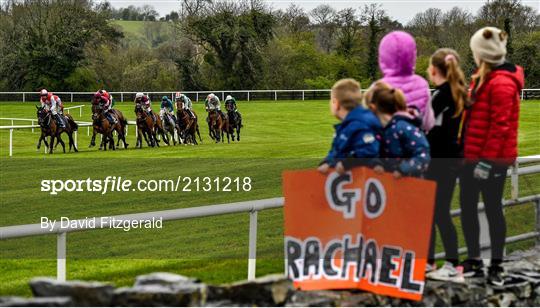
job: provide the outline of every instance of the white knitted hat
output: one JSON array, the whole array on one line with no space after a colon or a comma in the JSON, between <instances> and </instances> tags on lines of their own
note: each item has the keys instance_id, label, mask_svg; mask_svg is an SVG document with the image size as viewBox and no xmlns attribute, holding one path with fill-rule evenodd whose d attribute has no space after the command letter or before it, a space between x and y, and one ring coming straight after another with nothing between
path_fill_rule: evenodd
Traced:
<instances>
[{"instance_id":1,"label":"white knitted hat","mask_svg":"<svg viewBox=\"0 0 540 308\"><path fill-rule=\"evenodd\" d=\"M470 47L476 61L481 60L488 63L498 65L504 63L507 51L506 49L507 39L507 33L495 27L484 27L476 32L471 38L470 43Z\"/></svg>"}]
</instances>

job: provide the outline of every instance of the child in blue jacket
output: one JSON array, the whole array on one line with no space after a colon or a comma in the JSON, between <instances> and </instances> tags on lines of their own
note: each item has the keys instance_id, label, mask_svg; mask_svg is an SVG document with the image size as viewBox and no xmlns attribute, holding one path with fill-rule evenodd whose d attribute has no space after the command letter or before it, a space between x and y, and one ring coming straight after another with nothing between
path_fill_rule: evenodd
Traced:
<instances>
[{"instance_id":1,"label":"child in blue jacket","mask_svg":"<svg viewBox=\"0 0 540 308\"><path fill-rule=\"evenodd\" d=\"M382 165L379 165L374 169L379 172L385 170L389 172L393 172L395 177L407 176L422 177L428 166L430 161L430 151L429 144L424 134L421 129L421 120L407 111L406 99L401 90L393 88L382 82L377 82L372 90L370 105L374 107L376 114L384 128L382 135L381 149Z\"/></svg>"},{"instance_id":2,"label":"child in blue jacket","mask_svg":"<svg viewBox=\"0 0 540 308\"><path fill-rule=\"evenodd\" d=\"M343 173L354 166L363 165L371 166L372 162L379 154L381 125L379 121L372 111L363 108L360 104L362 98L360 85L355 79L344 79L337 82L332 88L330 106L331 113L343 122L339 124L335 125L335 135L331 149L327 156L318 169L322 173L327 173L330 167L335 167L338 173Z\"/></svg>"}]
</instances>

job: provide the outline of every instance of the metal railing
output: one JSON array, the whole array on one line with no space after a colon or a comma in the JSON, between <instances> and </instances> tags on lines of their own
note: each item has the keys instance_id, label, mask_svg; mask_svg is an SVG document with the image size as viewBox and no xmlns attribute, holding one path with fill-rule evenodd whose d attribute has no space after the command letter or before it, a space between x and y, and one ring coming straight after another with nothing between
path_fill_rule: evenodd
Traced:
<instances>
[{"instance_id":1,"label":"metal railing","mask_svg":"<svg viewBox=\"0 0 540 308\"><path fill-rule=\"evenodd\" d=\"M0 118L0 120L6 120L11 121L12 125L6 126L0 126L0 130L9 130L9 157L13 157L13 140L14 130L23 129L31 129L34 133L36 128L40 128L40 125L34 125L36 120L32 119L14 118ZM75 121L79 127L87 127L87 135L90 136L90 128L94 125L90 122ZM28 121L32 123L31 125L14 125L14 121ZM78 131L74 131L74 143L77 148L78 146ZM128 134L128 129L129 125L136 125L136 121L127 121L126 130L126 137ZM135 137L138 138L138 131L139 130L135 129ZM75 106L78 108L85 105ZM46 154L47 147L44 147Z\"/></svg>"},{"instance_id":2,"label":"metal railing","mask_svg":"<svg viewBox=\"0 0 540 308\"><path fill-rule=\"evenodd\" d=\"M249 213L250 217L249 226L248 271L248 280L254 279L256 271L256 256L258 212L263 210L284 207L284 198L265 199L233 203L180 209L121 215L113 217L120 220L141 220L162 219L166 221L205 217L238 213ZM79 220L75 227L62 228L56 225L52 230L42 228L40 224L34 224L0 227L0 240L21 237L53 234L57 234L57 279L65 282L66 274L66 249L67 233L79 231L107 228L111 219L102 221L101 217L95 219L96 223L95 228L89 228L87 221L93 218ZM540 244L540 194L531 196L523 197L514 196L511 200L504 201L503 206L508 207L531 202L535 202L536 218L536 226L535 231L506 238L507 244L535 238ZM540 172L538 168L522 168L508 175L531 174ZM520 158L521 161L527 163L540 161L540 155ZM460 209L450 212L453 217L460 215ZM481 202L478 209L481 214L484 210L484 206ZM440 253L435 256L439 258L444 257L444 253ZM466 248L459 248L460 253L466 252ZM481 248L487 248L489 244L484 243Z\"/></svg>"},{"instance_id":3,"label":"metal railing","mask_svg":"<svg viewBox=\"0 0 540 308\"><path fill-rule=\"evenodd\" d=\"M271 100L275 101L282 100L312 100L329 99L331 89L307 89L289 90L283 89L281 90L226 90L204 91L181 91L195 102L204 101L207 95L211 93L217 94L223 101L227 95L232 95L238 100L246 101L265 100ZM35 92L0 92L0 101L28 102L39 102L39 93ZM63 101L76 102L83 102L92 100L94 92L55 92L55 94L61 97ZM172 97L179 91L173 90L166 91L157 91L143 92L149 95L151 100L156 101L161 101L161 97L166 95ZM109 92L117 100L121 102L134 100L136 92L126 91L122 92ZM522 100L531 99L540 99L540 89L521 89L521 96Z\"/></svg>"}]
</instances>

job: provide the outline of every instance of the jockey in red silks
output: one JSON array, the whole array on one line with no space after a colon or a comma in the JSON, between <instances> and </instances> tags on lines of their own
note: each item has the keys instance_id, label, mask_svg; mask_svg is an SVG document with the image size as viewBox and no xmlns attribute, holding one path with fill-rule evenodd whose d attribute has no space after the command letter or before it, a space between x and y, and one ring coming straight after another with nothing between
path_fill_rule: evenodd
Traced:
<instances>
[{"instance_id":1,"label":"jockey in red silks","mask_svg":"<svg viewBox=\"0 0 540 308\"><path fill-rule=\"evenodd\" d=\"M118 120L114 116L112 112L110 112L112 108L112 99L109 93L105 90L100 90L94 94L94 98L92 103L99 106L103 113L111 124L112 125L116 124Z\"/></svg>"},{"instance_id":2,"label":"jockey in red silks","mask_svg":"<svg viewBox=\"0 0 540 308\"><path fill-rule=\"evenodd\" d=\"M135 102L136 105L140 105L147 114L148 115L152 117L154 122L158 121L157 120L157 119L151 108L151 102L148 96L143 94L144 93L138 92L140 93L136 93Z\"/></svg>"},{"instance_id":3,"label":"jockey in red silks","mask_svg":"<svg viewBox=\"0 0 540 308\"><path fill-rule=\"evenodd\" d=\"M66 127L62 114L63 114L63 105L59 97L50 92L43 88L40 92L40 99L41 107L45 109L46 111L50 111L54 117L59 127L64 128Z\"/></svg>"}]
</instances>

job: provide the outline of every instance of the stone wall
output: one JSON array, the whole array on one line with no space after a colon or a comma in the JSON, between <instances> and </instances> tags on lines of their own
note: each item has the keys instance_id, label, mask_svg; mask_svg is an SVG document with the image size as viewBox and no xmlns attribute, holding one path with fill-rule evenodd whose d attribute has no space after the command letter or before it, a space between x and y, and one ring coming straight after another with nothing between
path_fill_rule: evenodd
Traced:
<instances>
[{"instance_id":1,"label":"stone wall","mask_svg":"<svg viewBox=\"0 0 540 308\"><path fill-rule=\"evenodd\" d=\"M526 252L517 252L509 256L504 265L508 275L508 282L506 286L497 288L486 285L483 279L469 280L464 284L460 284L448 282L430 281L426 283L423 300L419 302L406 301L355 290L333 291L302 291L294 290L291 282L282 275L271 275L259 278L254 281L245 281L223 285L208 285L196 279L169 273L155 273L138 276L133 286L117 288L107 283L78 281L58 282L52 278L34 278L29 282L34 298L0 297L0 306L540 306L540 247Z\"/></svg>"}]
</instances>

